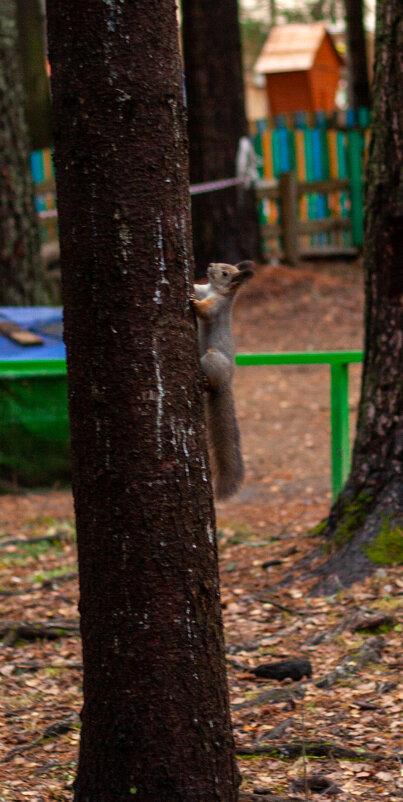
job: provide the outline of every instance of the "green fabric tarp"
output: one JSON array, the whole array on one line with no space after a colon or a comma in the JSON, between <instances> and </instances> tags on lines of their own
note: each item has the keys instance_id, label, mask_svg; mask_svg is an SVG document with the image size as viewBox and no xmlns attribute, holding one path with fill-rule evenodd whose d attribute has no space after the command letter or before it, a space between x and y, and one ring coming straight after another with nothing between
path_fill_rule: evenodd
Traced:
<instances>
[{"instance_id":1,"label":"green fabric tarp","mask_svg":"<svg viewBox=\"0 0 403 802\"><path fill-rule=\"evenodd\" d=\"M51 484L57 481L68 481L70 477L69 423L68 419L66 377L62 375L49 376L10 378L0 377L0 478L26 486L42 486Z\"/></svg>"}]
</instances>

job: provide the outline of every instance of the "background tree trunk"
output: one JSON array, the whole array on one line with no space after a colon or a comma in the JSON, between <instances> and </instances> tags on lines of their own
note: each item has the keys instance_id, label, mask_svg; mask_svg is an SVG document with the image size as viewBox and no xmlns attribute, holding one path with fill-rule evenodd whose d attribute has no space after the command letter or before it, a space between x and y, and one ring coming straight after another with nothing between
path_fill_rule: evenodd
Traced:
<instances>
[{"instance_id":1,"label":"background tree trunk","mask_svg":"<svg viewBox=\"0 0 403 802\"><path fill-rule=\"evenodd\" d=\"M0 7L0 305L18 305L33 304L46 300L41 284L43 277L40 260L38 221L34 206L32 181L29 158L29 145L24 114L24 103L21 74L17 48L16 5L14 0L3 0Z\"/></svg>"},{"instance_id":2,"label":"background tree trunk","mask_svg":"<svg viewBox=\"0 0 403 802\"><path fill-rule=\"evenodd\" d=\"M375 69L370 150L367 177L364 259L366 278L366 323L364 368L356 438L350 477L331 512L326 531L329 542L335 552L325 566L326 576L337 574L342 582L348 584L373 569L373 546L376 542L386 561L403 560L402 535L403 511L403 97L403 7L400 0L384 0L378 3L375 54Z\"/></svg>"},{"instance_id":3,"label":"background tree trunk","mask_svg":"<svg viewBox=\"0 0 403 802\"><path fill-rule=\"evenodd\" d=\"M83 723L75 802L141 802L212 802L237 799L237 776L230 725L219 592L213 500L208 475L202 400L202 387L194 319L188 300L193 278L190 242L185 113L174 0L151 0L147 3L48 0L48 33L52 72L55 156L59 206L74 487L79 557L81 621L84 669Z\"/></svg>"},{"instance_id":4,"label":"background tree trunk","mask_svg":"<svg viewBox=\"0 0 403 802\"><path fill-rule=\"evenodd\" d=\"M249 133L245 114L242 59L236 0L182 0L182 24L188 118L190 173L190 183L196 183L235 177L235 162L239 139ZM210 261L221 261L233 263L246 258L260 258L259 232L254 191L234 187L192 197L192 211L193 241L197 276L203 275Z\"/></svg>"},{"instance_id":5,"label":"background tree trunk","mask_svg":"<svg viewBox=\"0 0 403 802\"><path fill-rule=\"evenodd\" d=\"M52 144L51 125L51 105L49 81L46 71L44 34L44 20L41 8L40 0L17 0L17 20L19 47L23 71L25 108L30 140L31 150L42 149Z\"/></svg>"},{"instance_id":6,"label":"background tree trunk","mask_svg":"<svg viewBox=\"0 0 403 802\"><path fill-rule=\"evenodd\" d=\"M355 108L365 107L369 108L371 104L371 97L368 74L368 70L366 46L366 38L364 24L364 13L363 0L345 0L346 18L346 26L348 57L350 77L350 104Z\"/></svg>"}]
</instances>

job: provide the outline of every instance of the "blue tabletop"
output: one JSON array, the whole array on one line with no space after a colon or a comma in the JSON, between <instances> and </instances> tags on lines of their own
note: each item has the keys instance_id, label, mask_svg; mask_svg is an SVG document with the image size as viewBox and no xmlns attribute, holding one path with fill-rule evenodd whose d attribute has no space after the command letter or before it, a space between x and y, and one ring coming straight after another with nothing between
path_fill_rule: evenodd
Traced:
<instances>
[{"instance_id":1,"label":"blue tabletop","mask_svg":"<svg viewBox=\"0 0 403 802\"><path fill-rule=\"evenodd\" d=\"M62 328L63 312L62 307L41 307L0 307L0 321L11 321L43 337L43 344L34 346L21 346L4 336L0 334L0 361L51 359L65 359L65 348L62 337Z\"/></svg>"}]
</instances>

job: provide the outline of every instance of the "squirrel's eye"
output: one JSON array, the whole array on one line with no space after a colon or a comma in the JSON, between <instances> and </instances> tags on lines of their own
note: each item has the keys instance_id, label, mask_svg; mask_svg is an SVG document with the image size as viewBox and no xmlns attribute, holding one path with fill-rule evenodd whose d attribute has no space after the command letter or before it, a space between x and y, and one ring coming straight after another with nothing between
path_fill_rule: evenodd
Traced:
<instances>
[{"instance_id":1,"label":"squirrel's eye","mask_svg":"<svg viewBox=\"0 0 403 802\"><path fill-rule=\"evenodd\" d=\"M227 277L228 273L225 271L222 272L223 277Z\"/></svg>"}]
</instances>

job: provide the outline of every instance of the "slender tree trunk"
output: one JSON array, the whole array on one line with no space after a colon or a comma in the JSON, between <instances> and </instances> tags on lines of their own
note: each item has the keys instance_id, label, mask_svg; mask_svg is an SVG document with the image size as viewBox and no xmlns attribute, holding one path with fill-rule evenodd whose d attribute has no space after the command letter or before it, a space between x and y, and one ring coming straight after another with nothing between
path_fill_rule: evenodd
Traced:
<instances>
[{"instance_id":1,"label":"slender tree trunk","mask_svg":"<svg viewBox=\"0 0 403 802\"><path fill-rule=\"evenodd\" d=\"M375 560L403 562L403 391L403 7L400 0L379 0L377 14L375 69L370 151L367 178L366 205L366 226L364 256L366 279L366 311L365 356L358 424L351 474L346 485L331 512L325 534L334 553L323 569L327 576L336 574L343 583L355 581L373 569Z\"/></svg>"},{"instance_id":2,"label":"slender tree trunk","mask_svg":"<svg viewBox=\"0 0 403 802\"><path fill-rule=\"evenodd\" d=\"M185 112L174 0L151 0L147 3L48 0L48 34L51 59L56 173L58 190L73 465L73 481L79 554L80 604L84 670L84 701L79 765L75 788L75 802L209 802L237 800L237 777L229 715L220 609L213 501L207 466L200 371L193 314L188 301L193 279L190 241Z\"/></svg>"},{"instance_id":3,"label":"slender tree trunk","mask_svg":"<svg viewBox=\"0 0 403 802\"><path fill-rule=\"evenodd\" d=\"M31 148L33 150L49 147L52 143L51 128L51 109L49 79L46 72L45 59L44 24L40 0L17 0L17 16L19 47L23 70L25 107Z\"/></svg>"},{"instance_id":4,"label":"slender tree trunk","mask_svg":"<svg viewBox=\"0 0 403 802\"><path fill-rule=\"evenodd\" d=\"M354 108L358 108L362 107L369 108L371 104L371 98L368 74L368 69L366 47L366 40L364 24L364 9L363 0L345 0L346 18L346 25L348 57L350 76L350 102Z\"/></svg>"},{"instance_id":5,"label":"slender tree trunk","mask_svg":"<svg viewBox=\"0 0 403 802\"><path fill-rule=\"evenodd\" d=\"M276 0L268 0L268 16L269 22L271 26L275 26L276 25L277 15L277 4Z\"/></svg>"},{"instance_id":6,"label":"slender tree trunk","mask_svg":"<svg viewBox=\"0 0 403 802\"><path fill-rule=\"evenodd\" d=\"M190 184L234 178L236 174L236 156L240 138L249 132L245 112L241 49L236 0L182 0L183 30L183 43L188 111L190 174ZM253 191L234 187L192 197L192 216L193 238L197 275L203 275L209 262L218 261L233 263L246 258L260 258L260 250L256 203Z\"/></svg>"},{"instance_id":7,"label":"slender tree trunk","mask_svg":"<svg viewBox=\"0 0 403 802\"><path fill-rule=\"evenodd\" d=\"M36 303L44 299L41 283L43 277L40 261L38 222L34 206L32 180L30 170L28 137L24 113L24 105L21 74L17 50L16 0L2 0L0 8L0 305L19 305Z\"/></svg>"}]
</instances>

